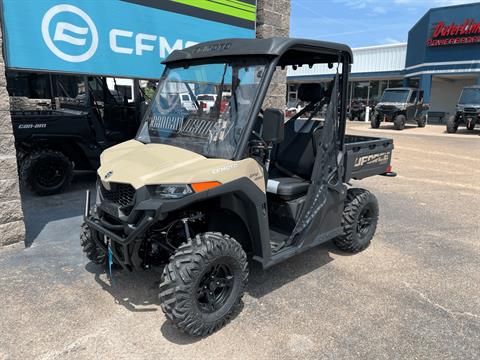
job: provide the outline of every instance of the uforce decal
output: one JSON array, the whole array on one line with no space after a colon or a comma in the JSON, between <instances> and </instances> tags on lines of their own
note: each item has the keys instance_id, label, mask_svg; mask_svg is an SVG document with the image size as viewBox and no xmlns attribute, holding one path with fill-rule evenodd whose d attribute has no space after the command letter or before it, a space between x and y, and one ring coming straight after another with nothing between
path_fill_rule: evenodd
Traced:
<instances>
[{"instance_id":1,"label":"uforce decal","mask_svg":"<svg viewBox=\"0 0 480 360\"><path fill-rule=\"evenodd\" d=\"M387 164L389 160L391 153L392 152L383 152L385 153L381 153L363 156L356 159L354 165L355 168L360 167L366 165L372 165Z\"/></svg>"},{"instance_id":2,"label":"uforce decal","mask_svg":"<svg viewBox=\"0 0 480 360\"><path fill-rule=\"evenodd\" d=\"M45 123L41 123L37 124L20 124L18 125L18 129L37 129L42 128L42 129L47 127L47 124Z\"/></svg>"}]
</instances>

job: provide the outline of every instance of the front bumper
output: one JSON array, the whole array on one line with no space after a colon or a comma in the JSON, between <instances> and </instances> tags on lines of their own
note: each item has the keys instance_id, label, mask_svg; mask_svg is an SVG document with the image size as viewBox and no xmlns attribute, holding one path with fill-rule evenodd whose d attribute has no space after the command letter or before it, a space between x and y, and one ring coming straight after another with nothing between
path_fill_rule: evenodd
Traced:
<instances>
[{"instance_id":1,"label":"front bumper","mask_svg":"<svg viewBox=\"0 0 480 360\"><path fill-rule=\"evenodd\" d=\"M470 123L476 124L480 124L480 113L472 112L473 113L466 112L459 114L458 118L460 121L468 125Z\"/></svg>"},{"instance_id":2,"label":"front bumper","mask_svg":"<svg viewBox=\"0 0 480 360\"><path fill-rule=\"evenodd\" d=\"M211 194L229 191L228 187L218 187L215 192L209 190L192 194L180 199L168 200L155 198L152 193L152 189L145 187L136 190L133 202L127 206L122 206L109 200L102 195L100 181L97 185L96 204L92 209L89 190L86 198L84 218L85 223L93 230L92 237L100 247L107 251L107 243L111 244L112 254L116 263L129 270L142 268L142 261L138 255L140 249L150 227L159 222L164 220L171 214L186 208L211 196Z\"/></svg>"}]
</instances>

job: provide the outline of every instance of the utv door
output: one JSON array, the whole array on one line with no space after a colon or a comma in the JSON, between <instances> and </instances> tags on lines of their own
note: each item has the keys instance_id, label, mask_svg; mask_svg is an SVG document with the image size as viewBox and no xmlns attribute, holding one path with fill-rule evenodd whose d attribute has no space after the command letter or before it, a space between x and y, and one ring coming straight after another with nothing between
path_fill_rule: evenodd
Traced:
<instances>
[{"instance_id":1,"label":"utv door","mask_svg":"<svg viewBox=\"0 0 480 360\"><path fill-rule=\"evenodd\" d=\"M411 122L415 120L417 112L417 99L418 91L416 90L412 90L409 96L406 109L406 113L407 121Z\"/></svg>"},{"instance_id":2,"label":"utv door","mask_svg":"<svg viewBox=\"0 0 480 360\"><path fill-rule=\"evenodd\" d=\"M338 127L338 96L332 96L325 118L323 127L317 136L313 136L316 155L312 173L311 182L307 195L302 216L298 220L290 239L297 247L306 247L313 246L333 238L341 234L341 224L346 188L342 180L342 175L338 160L343 157L337 141L339 136ZM337 74L331 94L338 94L339 84L339 77Z\"/></svg>"},{"instance_id":3,"label":"utv door","mask_svg":"<svg viewBox=\"0 0 480 360\"><path fill-rule=\"evenodd\" d=\"M424 110L424 91L422 90L421 89L418 93L418 97L417 97L415 105L416 109L415 114L415 119L417 120L421 117L422 117Z\"/></svg>"}]
</instances>

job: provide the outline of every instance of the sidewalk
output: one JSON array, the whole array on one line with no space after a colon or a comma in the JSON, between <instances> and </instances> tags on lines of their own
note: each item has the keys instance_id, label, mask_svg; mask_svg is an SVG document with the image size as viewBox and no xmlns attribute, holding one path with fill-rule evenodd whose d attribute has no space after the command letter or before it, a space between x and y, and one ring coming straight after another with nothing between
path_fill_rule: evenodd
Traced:
<instances>
[{"instance_id":1,"label":"sidewalk","mask_svg":"<svg viewBox=\"0 0 480 360\"><path fill-rule=\"evenodd\" d=\"M440 125L434 124L428 125L424 128L419 128L414 125L407 124L404 130L399 131L393 129L393 123L382 123L379 129L372 129L369 122L349 121L347 123L347 130L356 130L367 131L372 134L377 133L386 133L398 135L430 136L441 137L464 138L471 139L480 136L480 126L478 126L472 131L468 130L464 127L460 127L455 135L447 133L445 125Z\"/></svg>"}]
</instances>

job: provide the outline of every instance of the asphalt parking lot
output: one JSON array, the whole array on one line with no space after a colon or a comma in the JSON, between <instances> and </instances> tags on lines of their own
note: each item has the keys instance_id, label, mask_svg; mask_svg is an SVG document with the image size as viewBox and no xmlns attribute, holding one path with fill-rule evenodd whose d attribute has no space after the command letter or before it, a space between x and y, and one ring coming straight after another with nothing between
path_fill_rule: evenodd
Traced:
<instances>
[{"instance_id":1,"label":"asphalt parking lot","mask_svg":"<svg viewBox=\"0 0 480 360\"><path fill-rule=\"evenodd\" d=\"M0 249L0 359L188 359L320 359L406 358L411 359L479 359L480 352L480 131L459 130L456 135L444 134L444 127L428 126L424 130L412 126L399 133L386 125L379 130L371 130L363 123L349 123L350 133L391 137L395 138L394 168L399 174L397 178L376 177L352 184L370 189L379 197L381 216L377 233L371 246L364 252L351 256L338 251L329 243L287 261L265 272L253 266L242 312L226 327L208 338L192 339L178 332L165 319L156 298L161 269L137 273L115 272L115 286L110 285L103 269L88 262L81 252L78 236L83 208L83 189L93 186L94 176L87 174L77 178L73 188L66 194L39 199L24 193L24 207L28 229L26 250L21 244Z\"/></svg>"}]
</instances>

